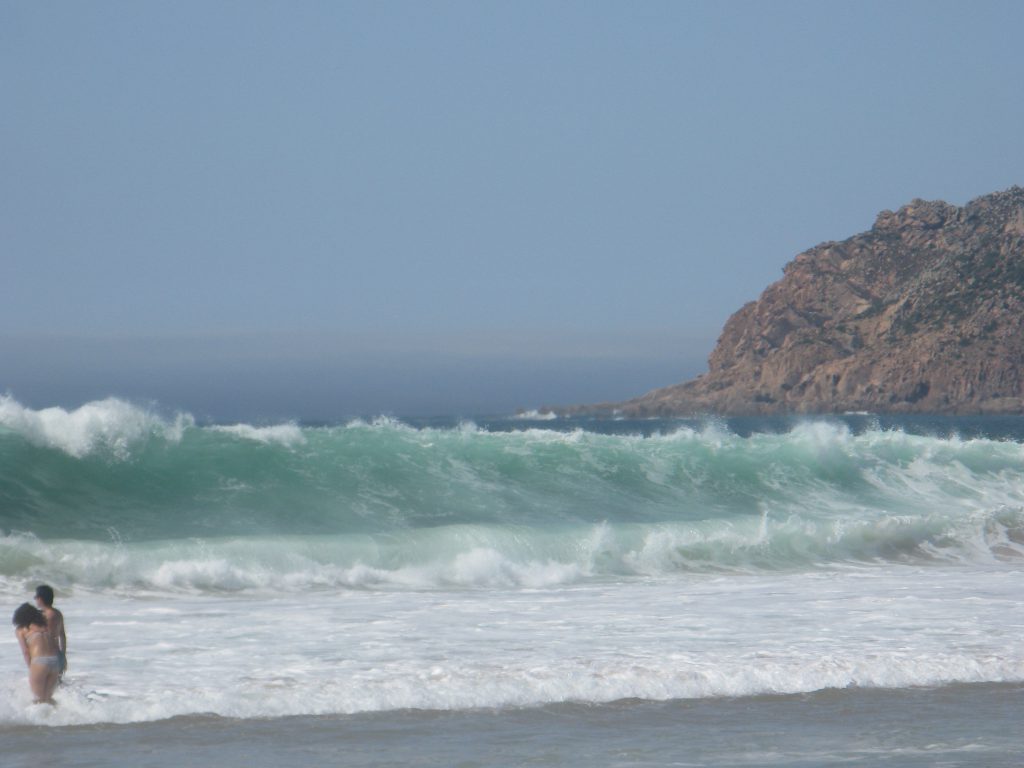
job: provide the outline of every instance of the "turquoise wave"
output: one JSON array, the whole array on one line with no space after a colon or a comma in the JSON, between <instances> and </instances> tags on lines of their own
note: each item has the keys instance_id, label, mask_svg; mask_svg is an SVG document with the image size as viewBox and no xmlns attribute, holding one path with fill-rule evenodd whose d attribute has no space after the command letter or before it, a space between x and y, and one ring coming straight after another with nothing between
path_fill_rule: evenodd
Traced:
<instances>
[{"instance_id":1,"label":"turquoise wave","mask_svg":"<svg viewBox=\"0 0 1024 768\"><path fill-rule=\"evenodd\" d=\"M218 583L247 588L267 583L354 584L369 581L528 583L537 579L720 568L786 568L825 562L1018 555L1024 536L1024 444L1015 440L922 435L877 427L856 431L840 421L797 421L783 431L740 434L714 422L703 425L653 424L643 434L543 425L416 427L388 419L322 427L199 426L188 416L163 417L117 400L92 403L76 411L35 411L0 397L0 577L20 578L45 563L65 562L68 580L107 586L192 586ZM472 565L475 556L498 565Z\"/></svg>"}]
</instances>

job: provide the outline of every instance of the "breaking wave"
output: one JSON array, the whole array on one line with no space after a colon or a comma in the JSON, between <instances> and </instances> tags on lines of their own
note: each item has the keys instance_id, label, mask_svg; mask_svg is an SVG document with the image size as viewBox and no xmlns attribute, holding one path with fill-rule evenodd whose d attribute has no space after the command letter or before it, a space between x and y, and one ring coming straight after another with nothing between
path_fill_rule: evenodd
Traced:
<instances>
[{"instance_id":1,"label":"breaking wave","mask_svg":"<svg viewBox=\"0 0 1024 768\"><path fill-rule=\"evenodd\" d=\"M187 413L167 417L119 400L98 401L74 410L25 408L9 397L0 401L0 579L21 582L42 577L99 589L204 590L279 590L329 588L542 585L613 576L655 576L680 572L809 568L833 563L967 561L1024 557L1024 445L1014 440L919 435L875 427L857 433L841 422L801 421L785 431L739 435L721 424L677 426L649 434L609 434L577 428L549 429L530 426L494 431L468 423L446 428L416 427L389 419L327 427L229 425L199 426Z\"/></svg>"}]
</instances>

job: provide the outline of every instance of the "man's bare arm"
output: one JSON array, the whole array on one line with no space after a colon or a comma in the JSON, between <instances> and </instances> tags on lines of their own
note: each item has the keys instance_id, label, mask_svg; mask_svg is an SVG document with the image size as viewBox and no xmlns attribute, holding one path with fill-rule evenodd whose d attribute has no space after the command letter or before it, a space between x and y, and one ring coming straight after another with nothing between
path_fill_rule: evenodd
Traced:
<instances>
[{"instance_id":1,"label":"man's bare arm","mask_svg":"<svg viewBox=\"0 0 1024 768\"><path fill-rule=\"evenodd\" d=\"M63 615L60 611L54 610L59 628L58 637L58 648L62 653L66 653L67 643Z\"/></svg>"}]
</instances>

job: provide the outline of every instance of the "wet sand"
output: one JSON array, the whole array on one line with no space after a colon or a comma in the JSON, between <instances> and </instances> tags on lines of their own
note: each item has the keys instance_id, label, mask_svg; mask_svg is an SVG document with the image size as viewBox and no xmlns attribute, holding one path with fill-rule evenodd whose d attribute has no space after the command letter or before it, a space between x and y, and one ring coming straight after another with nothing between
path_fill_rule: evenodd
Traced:
<instances>
[{"instance_id":1,"label":"wet sand","mask_svg":"<svg viewBox=\"0 0 1024 768\"><path fill-rule=\"evenodd\" d=\"M0 730L5 767L32 767L45 755L50 764L80 768L122 765L149 768L216 765L220 768L277 768L281 766L527 766L808 766L863 765L903 768L930 766L1020 766L1024 752L1024 730L1019 727L1024 708L1024 686L1017 684L978 684L926 689L850 689L802 695L661 702L623 701L601 706L570 704L527 709L438 712L410 711L345 716L236 720L214 717L189 717L136 725L103 725L64 727L11 727Z\"/></svg>"}]
</instances>

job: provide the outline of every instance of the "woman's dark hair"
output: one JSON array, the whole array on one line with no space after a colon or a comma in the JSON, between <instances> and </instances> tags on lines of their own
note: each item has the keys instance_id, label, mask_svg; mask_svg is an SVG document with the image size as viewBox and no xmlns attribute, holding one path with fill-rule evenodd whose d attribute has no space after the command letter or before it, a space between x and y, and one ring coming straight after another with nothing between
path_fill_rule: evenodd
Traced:
<instances>
[{"instance_id":1,"label":"woman's dark hair","mask_svg":"<svg viewBox=\"0 0 1024 768\"><path fill-rule=\"evenodd\" d=\"M52 606L54 599L54 590L49 585L41 585L36 588L35 597L40 598L44 604L48 607Z\"/></svg>"},{"instance_id":2,"label":"woman's dark hair","mask_svg":"<svg viewBox=\"0 0 1024 768\"><path fill-rule=\"evenodd\" d=\"M47 627L47 621L43 613L35 607L28 603L23 603L14 613L12 623L19 628L24 628L33 625Z\"/></svg>"}]
</instances>

